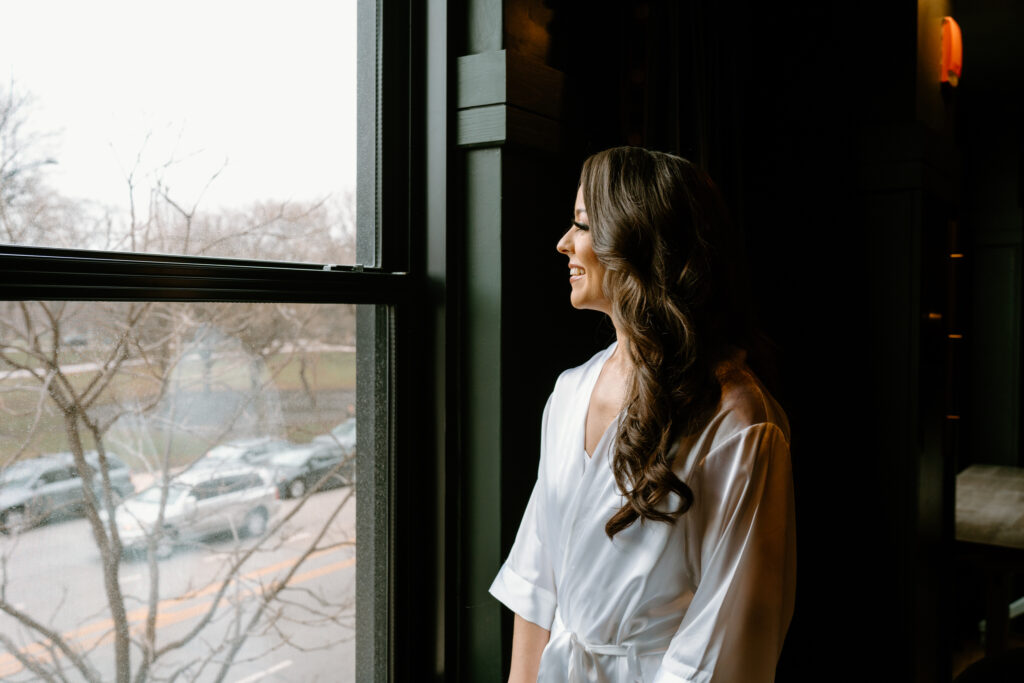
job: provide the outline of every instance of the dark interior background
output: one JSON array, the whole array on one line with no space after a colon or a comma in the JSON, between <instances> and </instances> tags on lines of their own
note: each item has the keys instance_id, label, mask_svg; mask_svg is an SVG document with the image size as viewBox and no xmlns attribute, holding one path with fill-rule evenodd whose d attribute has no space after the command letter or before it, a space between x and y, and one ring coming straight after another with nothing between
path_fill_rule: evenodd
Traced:
<instances>
[{"instance_id":1,"label":"dark interior background","mask_svg":"<svg viewBox=\"0 0 1024 683\"><path fill-rule=\"evenodd\" d=\"M554 145L510 138L501 153L500 557L509 549L535 477L540 412L558 372L581 362L612 339L612 329L596 315L571 311L558 286L565 269L553 246L568 224L580 165L588 154L613 145L632 144L678 153L704 166L720 186L745 237L754 302L761 327L776 346L774 372L765 372L791 420L798 521L798 602L777 680L949 680L957 636L980 618L978 577L957 569L953 539L954 475L972 462L1023 466L1021 439L1021 277L1024 52L1015 33L1024 23L1019 3L991 0L964 2L769 3L692 0L596 4L577 0L505 0L501 45L509 54L564 76L536 96L555 102ZM964 37L964 74L957 89L933 81L940 17L949 14L959 21ZM481 52L489 24L471 11L462 20L458 54ZM512 619L505 613L501 628L506 668ZM516 107L509 69L509 107ZM472 616L457 616L471 630Z\"/></svg>"}]
</instances>

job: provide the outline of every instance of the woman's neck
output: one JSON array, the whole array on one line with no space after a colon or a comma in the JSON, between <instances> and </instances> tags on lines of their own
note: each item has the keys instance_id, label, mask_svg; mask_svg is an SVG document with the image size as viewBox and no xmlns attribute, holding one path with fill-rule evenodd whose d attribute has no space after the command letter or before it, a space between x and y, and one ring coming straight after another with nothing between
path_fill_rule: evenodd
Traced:
<instances>
[{"instance_id":1,"label":"woman's neck","mask_svg":"<svg viewBox=\"0 0 1024 683\"><path fill-rule=\"evenodd\" d=\"M624 367L631 364L629 353L629 340L623 328L618 325L614 325L616 336L616 347L609 361Z\"/></svg>"}]
</instances>

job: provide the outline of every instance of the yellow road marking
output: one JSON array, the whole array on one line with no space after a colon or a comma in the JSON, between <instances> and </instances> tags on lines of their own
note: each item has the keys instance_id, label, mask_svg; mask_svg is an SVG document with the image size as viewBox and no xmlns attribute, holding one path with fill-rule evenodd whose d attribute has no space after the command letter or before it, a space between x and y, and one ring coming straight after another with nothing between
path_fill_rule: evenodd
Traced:
<instances>
[{"instance_id":1,"label":"yellow road marking","mask_svg":"<svg viewBox=\"0 0 1024 683\"><path fill-rule=\"evenodd\" d=\"M218 580L197 591L174 598L165 599L158 603L156 626L160 628L204 614L213 605L213 599L191 607L174 610L167 609L194 599L216 594L224 580ZM62 634L70 646L76 641L86 650L113 640L113 619L105 619ZM299 573L293 576L287 585L292 586L354 565L357 560L353 557ZM292 567L301 558L295 557L235 577L232 581L252 580L276 571ZM8 652L0 654L0 679L22 671L23 667L14 655ZM19 650L23 654L34 657L44 662L51 659L47 641L37 641L27 645ZM129 612L127 616L130 624L137 633L149 610L144 607ZM316 551L305 559L309 560L340 551L344 546ZM257 588L248 588L241 592L240 599L246 599L257 593ZM85 643L87 635L102 631L97 637Z\"/></svg>"}]
</instances>

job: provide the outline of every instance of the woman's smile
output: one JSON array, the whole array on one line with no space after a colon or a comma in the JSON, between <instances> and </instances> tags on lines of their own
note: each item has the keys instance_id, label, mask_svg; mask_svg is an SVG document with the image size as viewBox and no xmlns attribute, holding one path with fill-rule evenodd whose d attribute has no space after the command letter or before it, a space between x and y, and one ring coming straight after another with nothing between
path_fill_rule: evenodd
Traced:
<instances>
[{"instance_id":1,"label":"woman's smile","mask_svg":"<svg viewBox=\"0 0 1024 683\"><path fill-rule=\"evenodd\" d=\"M571 226L558 242L557 247L558 252L568 257L569 278L571 289L570 301L575 308L595 310L611 314L611 302L605 295L603 288L604 267L597 258L592 248L592 238L588 223L589 219L580 188L577 194L574 210L574 219Z\"/></svg>"}]
</instances>

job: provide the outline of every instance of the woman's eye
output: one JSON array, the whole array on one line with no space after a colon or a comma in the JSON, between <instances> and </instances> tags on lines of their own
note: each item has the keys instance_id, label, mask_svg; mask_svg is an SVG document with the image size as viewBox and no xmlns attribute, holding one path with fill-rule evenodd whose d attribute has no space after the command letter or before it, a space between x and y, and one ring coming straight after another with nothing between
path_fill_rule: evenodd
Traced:
<instances>
[{"instance_id":1,"label":"woman's eye","mask_svg":"<svg viewBox=\"0 0 1024 683\"><path fill-rule=\"evenodd\" d=\"M574 220L573 223L574 226L581 230L588 231L590 230L590 225Z\"/></svg>"}]
</instances>

